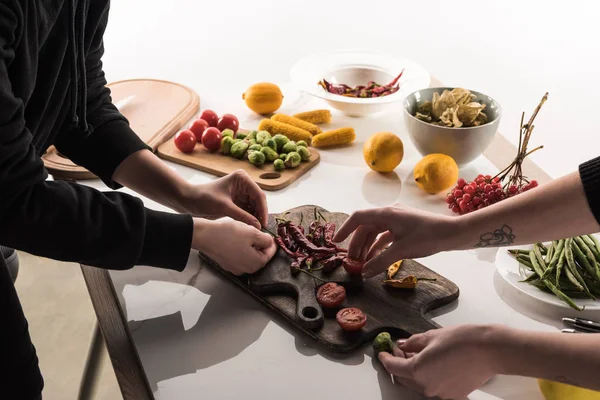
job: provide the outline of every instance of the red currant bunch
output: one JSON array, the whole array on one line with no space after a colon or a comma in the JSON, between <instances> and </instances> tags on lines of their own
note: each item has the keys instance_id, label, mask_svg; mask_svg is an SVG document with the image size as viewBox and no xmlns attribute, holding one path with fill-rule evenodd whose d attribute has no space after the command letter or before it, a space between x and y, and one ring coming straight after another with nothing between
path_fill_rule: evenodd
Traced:
<instances>
[{"instance_id":1,"label":"red currant bunch","mask_svg":"<svg viewBox=\"0 0 600 400\"><path fill-rule=\"evenodd\" d=\"M500 178L479 174L473 181L469 182L462 178L458 180L456 185L447 196L446 200L449 208L455 213L461 215L480 209L538 186L538 182L534 180L519 187L515 185L511 185L507 188L503 188Z\"/></svg>"}]
</instances>

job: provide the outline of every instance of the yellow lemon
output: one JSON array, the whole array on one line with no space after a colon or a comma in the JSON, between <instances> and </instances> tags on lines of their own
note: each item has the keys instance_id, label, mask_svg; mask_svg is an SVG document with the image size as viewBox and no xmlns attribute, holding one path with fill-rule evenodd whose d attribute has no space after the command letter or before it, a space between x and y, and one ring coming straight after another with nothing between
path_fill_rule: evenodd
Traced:
<instances>
[{"instance_id":1,"label":"yellow lemon","mask_svg":"<svg viewBox=\"0 0 600 400\"><path fill-rule=\"evenodd\" d=\"M552 381L542 379L538 379L538 384L540 389L546 400L600 400L600 392L569 385Z\"/></svg>"},{"instance_id":2,"label":"yellow lemon","mask_svg":"<svg viewBox=\"0 0 600 400\"><path fill-rule=\"evenodd\" d=\"M258 114L263 115L269 114L275 112L280 108L284 97L280 89L277 85L270 83L262 82L250 86L242 96L242 99L245 100L246 104L250 109Z\"/></svg>"},{"instance_id":3,"label":"yellow lemon","mask_svg":"<svg viewBox=\"0 0 600 400\"><path fill-rule=\"evenodd\" d=\"M442 154L437 153L435 154L430 154L422 158L416 165L414 169L414 178L417 185L428 193L435 194L450 188L457 182L459 173L458 166L452 157Z\"/></svg>"},{"instance_id":4,"label":"yellow lemon","mask_svg":"<svg viewBox=\"0 0 600 400\"><path fill-rule=\"evenodd\" d=\"M400 138L391 132L379 132L371 136L364 144L363 149L364 160L371 169L378 172L391 172L399 165L403 158L404 153L403 144Z\"/></svg>"}]
</instances>

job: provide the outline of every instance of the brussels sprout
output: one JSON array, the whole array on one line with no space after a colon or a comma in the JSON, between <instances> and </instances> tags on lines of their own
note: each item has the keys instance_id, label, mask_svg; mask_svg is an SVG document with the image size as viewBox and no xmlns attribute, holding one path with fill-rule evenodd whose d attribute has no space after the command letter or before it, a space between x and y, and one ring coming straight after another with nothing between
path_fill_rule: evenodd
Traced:
<instances>
[{"instance_id":1,"label":"brussels sprout","mask_svg":"<svg viewBox=\"0 0 600 400\"><path fill-rule=\"evenodd\" d=\"M252 151L254 152L250 152L248 156L248 161L249 159L250 163L256 166L261 166L265 161L265 156L262 152L258 151Z\"/></svg>"},{"instance_id":2,"label":"brussels sprout","mask_svg":"<svg viewBox=\"0 0 600 400\"><path fill-rule=\"evenodd\" d=\"M306 147L304 148L308 147L307 143L305 142L307 141L301 140L297 142L296 141L296 145L299 147Z\"/></svg>"},{"instance_id":3,"label":"brussels sprout","mask_svg":"<svg viewBox=\"0 0 600 400\"><path fill-rule=\"evenodd\" d=\"M295 152L297 151L297 146L295 142L293 141L288 141L283 147L282 152L286 153Z\"/></svg>"},{"instance_id":4,"label":"brussels sprout","mask_svg":"<svg viewBox=\"0 0 600 400\"><path fill-rule=\"evenodd\" d=\"M310 159L311 155L310 151L305 147L298 146L297 151L298 153L301 157L302 161L307 161Z\"/></svg>"},{"instance_id":5,"label":"brussels sprout","mask_svg":"<svg viewBox=\"0 0 600 400\"><path fill-rule=\"evenodd\" d=\"M276 159L273 164L276 171L281 171L285 169L284 161L280 159Z\"/></svg>"},{"instance_id":6,"label":"brussels sprout","mask_svg":"<svg viewBox=\"0 0 600 400\"><path fill-rule=\"evenodd\" d=\"M393 353L394 344L389 333L387 332L382 332L374 339L373 344L373 349L376 357L380 352L383 352Z\"/></svg>"},{"instance_id":7,"label":"brussels sprout","mask_svg":"<svg viewBox=\"0 0 600 400\"><path fill-rule=\"evenodd\" d=\"M276 143L277 147L277 151L281 152L281 149L282 151L284 145L289 142L289 138L281 134L278 134L273 137L273 138Z\"/></svg>"},{"instance_id":8,"label":"brussels sprout","mask_svg":"<svg viewBox=\"0 0 600 400\"><path fill-rule=\"evenodd\" d=\"M229 129L226 129L221 132L223 137L230 137L234 138L235 136L233 130Z\"/></svg>"},{"instance_id":9,"label":"brussels sprout","mask_svg":"<svg viewBox=\"0 0 600 400\"><path fill-rule=\"evenodd\" d=\"M241 142L234 143L231 148L231 153L234 157L238 158L242 158L246 152L249 146L247 142L243 141L239 141Z\"/></svg>"},{"instance_id":10,"label":"brussels sprout","mask_svg":"<svg viewBox=\"0 0 600 400\"><path fill-rule=\"evenodd\" d=\"M230 152L231 148L234 143L234 141L232 137L226 136L222 138L220 146L221 152L221 153L225 155L230 154Z\"/></svg>"},{"instance_id":11,"label":"brussels sprout","mask_svg":"<svg viewBox=\"0 0 600 400\"><path fill-rule=\"evenodd\" d=\"M288 168L296 168L301 162L301 156L296 152L290 152L289 154L288 152L286 159L284 163L287 169Z\"/></svg>"},{"instance_id":12,"label":"brussels sprout","mask_svg":"<svg viewBox=\"0 0 600 400\"><path fill-rule=\"evenodd\" d=\"M270 162L275 160L279 158L279 156L272 148L264 146L265 147L262 147L261 151L265 156L266 160Z\"/></svg>"}]
</instances>

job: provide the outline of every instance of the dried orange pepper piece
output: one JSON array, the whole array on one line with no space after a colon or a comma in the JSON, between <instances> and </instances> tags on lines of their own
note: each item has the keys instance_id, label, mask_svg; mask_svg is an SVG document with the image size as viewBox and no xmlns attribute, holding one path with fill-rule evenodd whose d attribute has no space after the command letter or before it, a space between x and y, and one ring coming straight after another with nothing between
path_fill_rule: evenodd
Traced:
<instances>
[{"instance_id":1,"label":"dried orange pepper piece","mask_svg":"<svg viewBox=\"0 0 600 400\"><path fill-rule=\"evenodd\" d=\"M398 271L400 268L403 261L404 260L400 260L388 267L387 274L388 280L392 280L394 276Z\"/></svg>"}]
</instances>

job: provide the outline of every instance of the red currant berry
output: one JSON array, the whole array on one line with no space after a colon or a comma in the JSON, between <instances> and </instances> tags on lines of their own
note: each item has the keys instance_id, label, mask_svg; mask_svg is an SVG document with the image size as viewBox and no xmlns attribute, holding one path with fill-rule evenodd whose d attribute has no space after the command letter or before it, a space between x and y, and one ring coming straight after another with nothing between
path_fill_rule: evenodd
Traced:
<instances>
[{"instance_id":1,"label":"red currant berry","mask_svg":"<svg viewBox=\"0 0 600 400\"><path fill-rule=\"evenodd\" d=\"M466 183L465 179L461 178L459 178L457 182L457 187L458 189L462 189L466 184Z\"/></svg>"},{"instance_id":2,"label":"red currant berry","mask_svg":"<svg viewBox=\"0 0 600 400\"><path fill-rule=\"evenodd\" d=\"M455 213L459 213L460 211L460 207L458 205L454 204L453 203L451 210Z\"/></svg>"},{"instance_id":3,"label":"red currant berry","mask_svg":"<svg viewBox=\"0 0 600 400\"><path fill-rule=\"evenodd\" d=\"M517 189L516 185L511 185L509 188L509 193L513 195L517 193L518 191L518 187Z\"/></svg>"},{"instance_id":4,"label":"red currant berry","mask_svg":"<svg viewBox=\"0 0 600 400\"><path fill-rule=\"evenodd\" d=\"M452 194L448 194L446 200L447 203L449 204L453 203L455 199L453 195Z\"/></svg>"},{"instance_id":5,"label":"red currant berry","mask_svg":"<svg viewBox=\"0 0 600 400\"><path fill-rule=\"evenodd\" d=\"M471 195L472 194L466 193L464 194L462 199L466 202L467 202L471 201L472 197Z\"/></svg>"},{"instance_id":6,"label":"red currant berry","mask_svg":"<svg viewBox=\"0 0 600 400\"><path fill-rule=\"evenodd\" d=\"M490 180L492 179L491 175L485 175L485 179L489 181Z\"/></svg>"},{"instance_id":7,"label":"red currant berry","mask_svg":"<svg viewBox=\"0 0 600 400\"><path fill-rule=\"evenodd\" d=\"M530 188L534 188L538 186L538 184L537 180L532 180L529 185L530 185Z\"/></svg>"},{"instance_id":8,"label":"red currant berry","mask_svg":"<svg viewBox=\"0 0 600 400\"><path fill-rule=\"evenodd\" d=\"M488 184L486 184L484 188L484 192L487 193L491 192L493 189L492 185Z\"/></svg>"},{"instance_id":9,"label":"red currant berry","mask_svg":"<svg viewBox=\"0 0 600 400\"><path fill-rule=\"evenodd\" d=\"M492 183L498 183L500 182L500 178L499 177L495 177L492 179Z\"/></svg>"},{"instance_id":10,"label":"red currant berry","mask_svg":"<svg viewBox=\"0 0 600 400\"><path fill-rule=\"evenodd\" d=\"M458 199L462 197L463 196L463 192L462 191L457 189L458 190L454 190L453 195L455 199Z\"/></svg>"},{"instance_id":11,"label":"red currant berry","mask_svg":"<svg viewBox=\"0 0 600 400\"><path fill-rule=\"evenodd\" d=\"M477 207L478 206L481 204L482 204L483 200L479 197L474 197L472 200L473 205Z\"/></svg>"},{"instance_id":12,"label":"red currant berry","mask_svg":"<svg viewBox=\"0 0 600 400\"><path fill-rule=\"evenodd\" d=\"M469 185L470 186L465 186L464 190L465 192L465 193L473 195L471 194L475 193L476 189Z\"/></svg>"}]
</instances>

